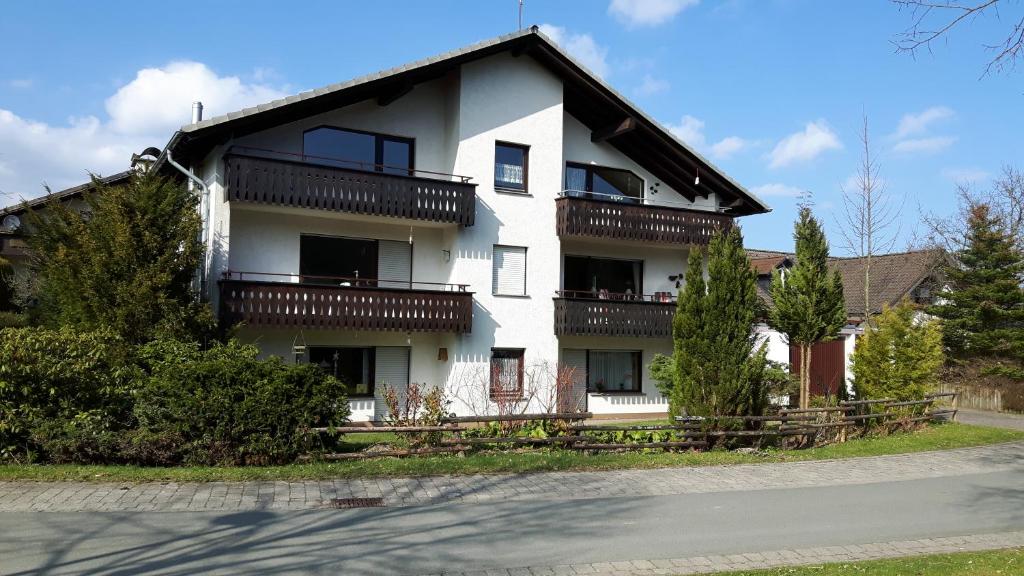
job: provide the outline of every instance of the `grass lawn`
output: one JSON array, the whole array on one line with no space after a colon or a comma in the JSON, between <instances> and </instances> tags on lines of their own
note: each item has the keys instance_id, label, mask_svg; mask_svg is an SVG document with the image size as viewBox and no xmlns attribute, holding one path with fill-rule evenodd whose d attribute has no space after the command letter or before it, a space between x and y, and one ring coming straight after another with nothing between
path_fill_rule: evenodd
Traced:
<instances>
[{"instance_id":1,"label":"grass lawn","mask_svg":"<svg viewBox=\"0 0 1024 576\"><path fill-rule=\"evenodd\" d=\"M913 433L853 440L846 443L811 449L790 451L770 450L755 454L720 451L672 453L602 453L591 455L559 450L540 450L510 453L480 453L462 457L450 455L404 458L384 458L345 462L299 464L263 467L193 467L153 468L129 466L31 465L0 465L0 480L27 480L50 481L56 480L136 482L151 481L224 481L317 479L488 473L519 473L564 470L599 470L800 461L894 454L983 445L1024 439L1024 432L951 423L929 426ZM387 437L382 434L375 441L386 441ZM362 442L367 442L369 434L362 434Z\"/></svg>"},{"instance_id":2,"label":"grass lawn","mask_svg":"<svg viewBox=\"0 0 1024 576\"><path fill-rule=\"evenodd\" d=\"M949 575L966 576L1007 576L1024 574L1024 549L945 554L906 558L859 562L813 565L802 567L780 568L764 570L719 573L715 576L930 576L945 576Z\"/></svg>"}]
</instances>

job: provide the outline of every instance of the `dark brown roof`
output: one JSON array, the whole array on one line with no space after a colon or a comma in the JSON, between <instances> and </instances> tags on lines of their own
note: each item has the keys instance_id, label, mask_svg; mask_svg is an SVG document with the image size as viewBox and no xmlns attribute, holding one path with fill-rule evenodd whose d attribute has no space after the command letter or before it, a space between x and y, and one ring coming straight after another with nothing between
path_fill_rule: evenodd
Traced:
<instances>
[{"instance_id":1,"label":"dark brown roof","mask_svg":"<svg viewBox=\"0 0 1024 576\"><path fill-rule=\"evenodd\" d=\"M895 305L925 281L934 276L943 259L943 253L939 248L872 256L870 290L873 313L881 312L884 305ZM839 271L843 281L845 304L849 318L861 318L864 310L864 268L867 258L853 257L831 257L828 263L830 269ZM748 249L752 267L763 277L771 274L771 269L763 271L764 263L771 260L792 262L793 255L782 252ZM760 285L757 293L766 304L771 305L771 297Z\"/></svg>"},{"instance_id":2,"label":"dark brown roof","mask_svg":"<svg viewBox=\"0 0 1024 576\"><path fill-rule=\"evenodd\" d=\"M157 168L161 168L168 152L178 161L200 159L227 138L240 136L366 100L377 99L378 103L390 101L413 89L417 84L441 78L466 63L501 53L534 59L564 81L564 109L596 133L604 133L607 141L648 170L658 179L692 200L697 196L718 195L720 206L731 215L741 216L771 211L766 204L678 138L564 51L535 27L526 29L405 65L184 126L174 134L157 161ZM698 173L702 184L693 184Z\"/></svg>"},{"instance_id":3,"label":"dark brown roof","mask_svg":"<svg viewBox=\"0 0 1024 576\"><path fill-rule=\"evenodd\" d=\"M767 275L771 274L773 270L785 264L789 261L789 257L784 255L780 255L778 256L774 256L761 258L751 259L751 267L760 275Z\"/></svg>"},{"instance_id":4,"label":"dark brown roof","mask_svg":"<svg viewBox=\"0 0 1024 576\"><path fill-rule=\"evenodd\" d=\"M92 186L92 181L22 202L4 208L0 208L0 218L9 214L18 215L23 214L26 210L55 201L67 200L79 197ZM101 184L118 184L128 180L132 173L130 169L110 176L96 178Z\"/></svg>"}]
</instances>

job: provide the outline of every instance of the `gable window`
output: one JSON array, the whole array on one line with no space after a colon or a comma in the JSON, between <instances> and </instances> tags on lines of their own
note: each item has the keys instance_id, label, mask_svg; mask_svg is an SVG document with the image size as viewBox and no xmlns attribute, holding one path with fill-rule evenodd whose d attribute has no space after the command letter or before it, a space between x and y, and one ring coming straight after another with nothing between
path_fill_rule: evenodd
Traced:
<instances>
[{"instance_id":1,"label":"gable window","mask_svg":"<svg viewBox=\"0 0 1024 576\"><path fill-rule=\"evenodd\" d=\"M528 160L528 146L516 144L497 142L495 148L494 181L495 188L519 192L527 192Z\"/></svg>"},{"instance_id":2,"label":"gable window","mask_svg":"<svg viewBox=\"0 0 1024 576\"><path fill-rule=\"evenodd\" d=\"M413 139L331 127L321 127L306 131L303 135L303 152L304 160L315 163L361 170L382 172L392 174L411 174L414 168L413 155Z\"/></svg>"},{"instance_id":3,"label":"gable window","mask_svg":"<svg viewBox=\"0 0 1024 576\"><path fill-rule=\"evenodd\" d=\"M492 255L492 294L502 296L526 296L526 247L494 245Z\"/></svg>"},{"instance_id":4,"label":"gable window","mask_svg":"<svg viewBox=\"0 0 1024 576\"><path fill-rule=\"evenodd\" d=\"M593 392L641 392L641 353L637 351L621 351L587 350L587 390Z\"/></svg>"},{"instance_id":5,"label":"gable window","mask_svg":"<svg viewBox=\"0 0 1024 576\"><path fill-rule=\"evenodd\" d=\"M490 394L491 398L501 397L506 398L523 398L524 366L524 349L502 349L496 348L491 351L490 370Z\"/></svg>"},{"instance_id":6,"label":"gable window","mask_svg":"<svg viewBox=\"0 0 1024 576\"><path fill-rule=\"evenodd\" d=\"M635 203L642 201L644 194L644 180L632 172L628 170L576 163L567 163L565 174L565 188L567 195L590 198L601 200L620 201Z\"/></svg>"},{"instance_id":7,"label":"gable window","mask_svg":"<svg viewBox=\"0 0 1024 576\"><path fill-rule=\"evenodd\" d=\"M371 347L335 347L318 346L309 348L309 362L318 365L328 374L332 375L346 386L349 396L355 397L362 396L374 396L374 386L375 349Z\"/></svg>"}]
</instances>

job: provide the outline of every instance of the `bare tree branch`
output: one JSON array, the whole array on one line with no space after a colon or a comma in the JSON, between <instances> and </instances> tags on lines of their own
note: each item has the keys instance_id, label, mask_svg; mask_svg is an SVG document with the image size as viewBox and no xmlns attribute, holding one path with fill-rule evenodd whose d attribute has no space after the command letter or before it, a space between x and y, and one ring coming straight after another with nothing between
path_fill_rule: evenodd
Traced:
<instances>
[{"instance_id":1,"label":"bare tree branch","mask_svg":"<svg viewBox=\"0 0 1024 576\"><path fill-rule=\"evenodd\" d=\"M966 21L975 19L989 13L993 13L1000 19L999 7L1008 4L1003 0L975 0L971 2L960 0L890 0L902 10L909 10L911 14L911 24L902 32L897 34L893 42L898 53L907 53L914 57L922 48L932 53L932 44L949 33L956 27ZM1001 72L1014 69L1018 60L1024 53L1024 16L1021 16L1003 41L983 47L996 54L986 65L982 78L992 72Z\"/></svg>"}]
</instances>

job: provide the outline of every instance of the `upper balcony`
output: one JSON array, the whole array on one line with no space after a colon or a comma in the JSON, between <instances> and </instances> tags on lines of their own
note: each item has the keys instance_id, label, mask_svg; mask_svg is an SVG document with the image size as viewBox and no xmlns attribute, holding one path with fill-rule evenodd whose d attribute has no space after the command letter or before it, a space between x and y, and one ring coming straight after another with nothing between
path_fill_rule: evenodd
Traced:
<instances>
[{"instance_id":1,"label":"upper balcony","mask_svg":"<svg viewBox=\"0 0 1024 576\"><path fill-rule=\"evenodd\" d=\"M244 323L251 326L314 329L341 329L383 331L471 333L473 295L464 285L319 276L242 272L228 271L220 282L220 312L222 320L228 324Z\"/></svg>"},{"instance_id":2,"label":"upper balcony","mask_svg":"<svg viewBox=\"0 0 1024 576\"><path fill-rule=\"evenodd\" d=\"M560 291L555 299L554 329L557 336L598 336L671 338L673 319L676 307L669 292L652 295L616 294L601 293L596 297L587 292L571 291Z\"/></svg>"},{"instance_id":3,"label":"upper balcony","mask_svg":"<svg viewBox=\"0 0 1024 576\"><path fill-rule=\"evenodd\" d=\"M594 238L678 245L707 245L717 229L725 230L732 226L732 218L726 215L684 208L650 204L644 200L621 196L611 196L587 192L567 191L557 199L557 234L561 237Z\"/></svg>"},{"instance_id":4,"label":"upper balcony","mask_svg":"<svg viewBox=\"0 0 1024 576\"><path fill-rule=\"evenodd\" d=\"M472 226L475 218L475 185L466 177L419 170L400 170L380 165L347 167L329 164L338 160L262 149L235 147L225 155L225 181L227 198L232 201L418 220Z\"/></svg>"}]
</instances>

